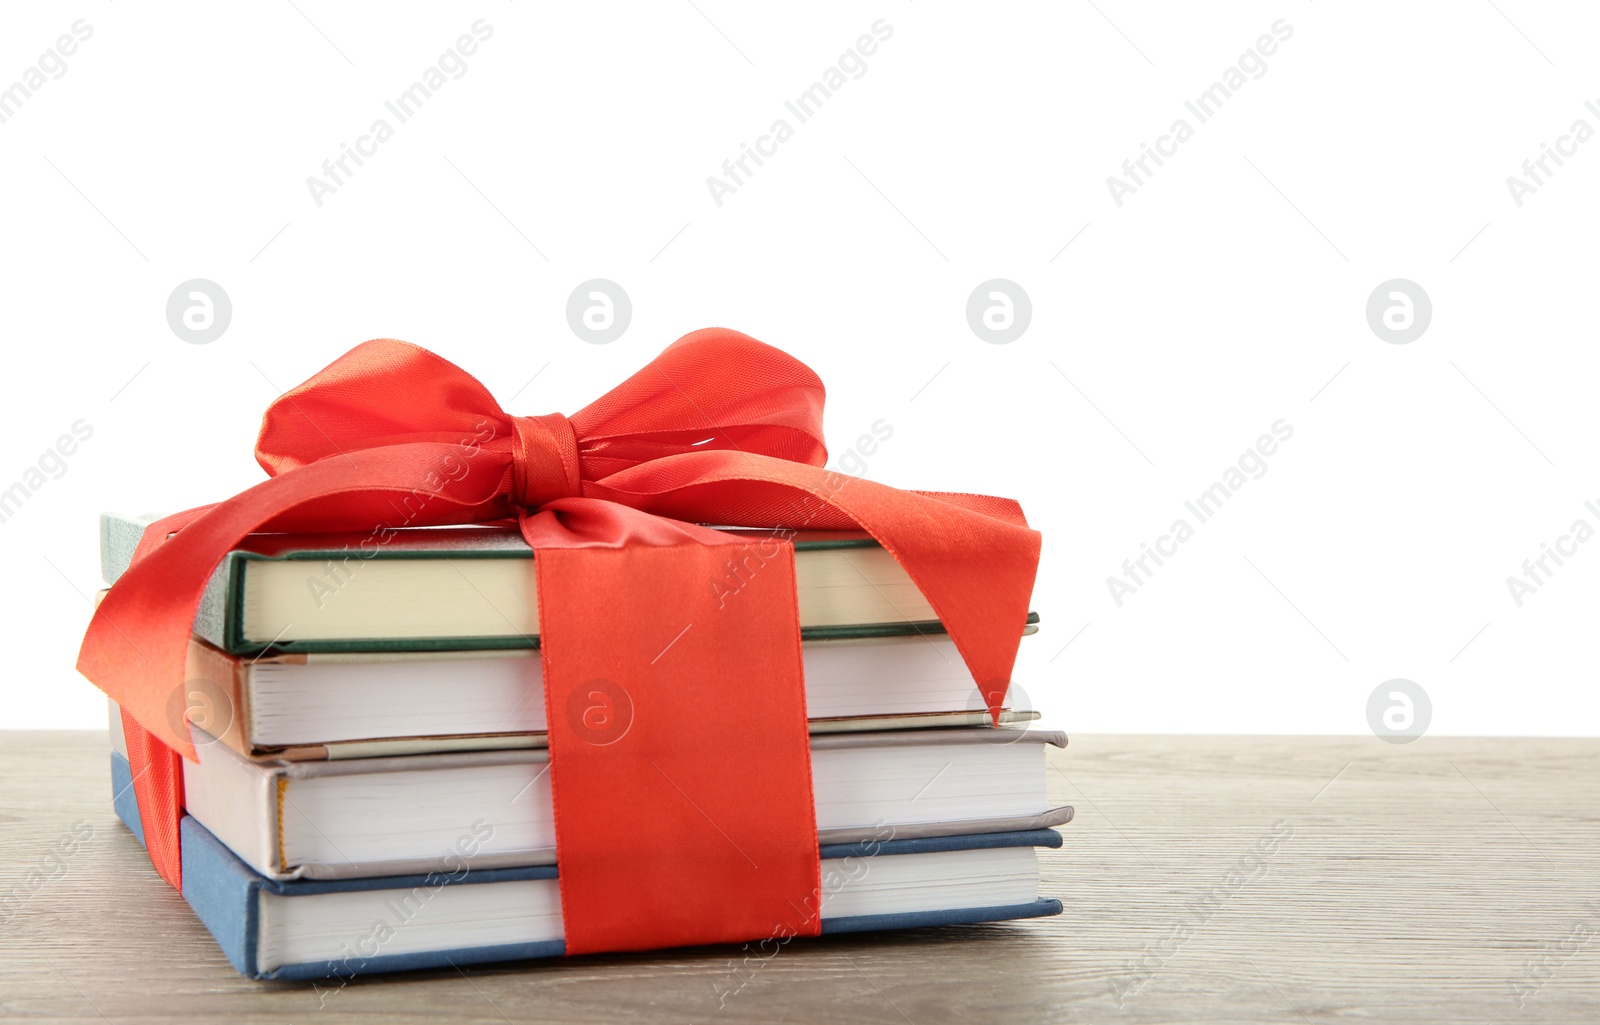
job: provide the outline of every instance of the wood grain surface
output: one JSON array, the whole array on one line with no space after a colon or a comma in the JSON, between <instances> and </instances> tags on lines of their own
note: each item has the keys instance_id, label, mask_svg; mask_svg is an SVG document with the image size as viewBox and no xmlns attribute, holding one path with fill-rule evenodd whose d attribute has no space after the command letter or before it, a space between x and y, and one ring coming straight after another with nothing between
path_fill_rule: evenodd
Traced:
<instances>
[{"instance_id":1,"label":"wood grain surface","mask_svg":"<svg viewBox=\"0 0 1600 1025\"><path fill-rule=\"evenodd\" d=\"M989 1023L994 1022L1600 1022L1600 740L1425 739L1400 747L1371 738L1082 736L1051 758L1051 795L1078 808L1063 851L1045 852L1045 894L1062 898L1067 913L1051 920L792 942L772 959L743 968L737 949L715 948L365 977L342 986L252 982L236 976L181 899L155 877L141 848L110 812L106 737L95 733L0 733L0 1016L8 1021L99 1022L723 1022ZM35 868L48 878L19 897Z\"/></svg>"}]
</instances>

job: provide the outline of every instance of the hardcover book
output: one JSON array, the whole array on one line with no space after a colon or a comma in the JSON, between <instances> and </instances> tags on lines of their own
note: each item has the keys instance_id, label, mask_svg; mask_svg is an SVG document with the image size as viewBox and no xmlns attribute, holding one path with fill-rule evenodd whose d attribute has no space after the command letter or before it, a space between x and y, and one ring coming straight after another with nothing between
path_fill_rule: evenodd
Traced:
<instances>
[{"instance_id":1,"label":"hardcover book","mask_svg":"<svg viewBox=\"0 0 1600 1025\"><path fill-rule=\"evenodd\" d=\"M307 760L546 745L546 717L542 662L537 651L527 649L427 652L229 654L197 639L189 647L185 698L197 724L238 752L249 756ZM988 726L991 719L953 642L944 634L913 636L827 640L804 643L802 650L807 710L813 734L921 727ZM1001 723L1025 722L1039 717L1035 711L1006 709Z\"/></svg>"},{"instance_id":2,"label":"hardcover book","mask_svg":"<svg viewBox=\"0 0 1600 1025\"><path fill-rule=\"evenodd\" d=\"M509 750L293 763L245 759L196 728L193 733L200 761L183 763L186 812L259 874L278 880L348 878L441 870L454 837L480 819L494 834L478 850L476 865L499 868L554 863L556 836L546 750ZM1067 743L1062 733L1001 728L904 731L812 737L812 778L817 826L821 843L859 842L887 826L900 838L1009 832L1059 826L1071 820L1072 807L1050 807L1045 788L1045 750ZM127 755L116 728L112 740L120 756Z\"/></svg>"},{"instance_id":3,"label":"hardcover book","mask_svg":"<svg viewBox=\"0 0 1600 1025\"><path fill-rule=\"evenodd\" d=\"M230 654L247 654L270 648L300 652L537 648L538 612L530 549L514 526L477 525L403 529L379 542L380 534L257 534L223 559L210 581L196 617L195 634ZM896 559L864 533L804 532L793 536L796 586L803 640L943 632L937 616ZM774 531L728 529L751 540L720 578L704 581L712 594L734 599L745 581L781 550ZM101 522L103 577L111 584L125 571L149 519L104 514ZM1016 629L1038 620L1032 613Z\"/></svg>"},{"instance_id":4,"label":"hardcover book","mask_svg":"<svg viewBox=\"0 0 1600 1025\"><path fill-rule=\"evenodd\" d=\"M180 823L183 864L183 895L237 972L255 979L341 979L378 972L562 956L564 949L558 869L552 864L501 868L479 867L478 851L494 830L485 822L472 823L454 838L442 868L423 873L331 881L269 879L251 869L190 815ZM822 934L1003 921L1060 914L1060 901L1040 897L1037 847L1060 847L1061 835L1049 829L902 840L885 828L860 842L821 845L821 885L809 912L819 916ZM112 752L112 782L116 814L143 843L127 760Z\"/></svg>"}]
</instances>

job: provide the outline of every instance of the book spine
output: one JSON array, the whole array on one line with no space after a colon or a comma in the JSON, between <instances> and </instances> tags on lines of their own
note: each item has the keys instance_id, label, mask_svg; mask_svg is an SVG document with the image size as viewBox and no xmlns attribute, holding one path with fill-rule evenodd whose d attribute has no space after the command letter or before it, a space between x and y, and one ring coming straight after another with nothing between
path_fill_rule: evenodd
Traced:
<instances>
[{"instance_id":1,"label":"book spine","mask_svg":"<svg viewBox=\"0 0 1600 1025\"><path fill-rule=\"evenodd\" d=\"M243 756L250 757L253 753L253 742L251 738L248 681L249 664L199 640L191 640L187 654L185 674L192 720L207 732Z\"/></svg>"},{"instance_id":2,"label":"book spine","mask_svg":"<svg viewBox=\"0 0 1600 1025\"><path fill-rule=\"evenodd\" d=\"M155 520L154 516L131 517L107 513L100 516L101 573L106 584L113 584L126 572L147 526ZM225 630L227 626L233 558L230 553L209 580L196 620L196 633L217 647L227 649Z\"/></svg>"},{"instance_id":3,"label":"book spine","mask_svg":"<svg viewBox=\"0 0 1600 1025\"><path fill-rule=\"evenodd\" d=\"M251 978L261 978L258 956L261 920L260 911L261 880L193 819L186 816L180 824L184 867L183 896L202 923L212 935L230 964L241 974Z\"/></svg>"},{"instance_id":4,"label":"book spine","mask_svg":"<svg viewBox=\"0 0 1600 1025\"><path fill-rule=\"evenodd\" d=\"M196 635L216 647L233 654L243 654L251 652L242 641L244 562L238 553L229 553L221 562L208 581L197 612L194 627Z\"/></svg>"},{"instance_id":5,"label":"book spine","mask_svg":"<svg viewBox=\"0 0 1600 1025\"><path fill-rule=\"evenodd\" d=\"M100 516L101 567L103 580L108 584L114 584L131 564L134 552L147 525L153 521L153 517L131 517L107 513Z\"/></svg>"}]
</instances>

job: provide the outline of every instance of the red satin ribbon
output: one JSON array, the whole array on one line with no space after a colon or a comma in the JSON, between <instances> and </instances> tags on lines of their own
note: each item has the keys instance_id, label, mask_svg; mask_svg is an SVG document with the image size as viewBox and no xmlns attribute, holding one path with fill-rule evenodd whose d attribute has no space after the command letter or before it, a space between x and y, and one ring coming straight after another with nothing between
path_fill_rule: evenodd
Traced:
<instances>
[{"instance_id":1,"label":"red satin ribbon","mask_svg":"<svg viewBox=\"0 0 1600 1025\"><path fill-rule=\"evenodd\" d=\"M388 339L364 343L273 403L264 417L256 458L272 477L232 499L153 524L137 558L94 613L77 667L125 710L142 819L153 862L166 880L182 888L176 824L182 805L180 755L195 758L188 735L166 714L173 692L182 688L189 632L207 581L221 558L253 531L372 531L379 545L397 528L517 518L536 556L553 767L560 864L570 952L815 932L816 839L810 789L791 562L776 560L754 578L761 584L737 610L717 608L708 574L697 598L692 583L726 541L689 523L867 531L896 557L944 623L996 718L1006 694L1036 569L1040 543L1014 501L983 496L909 492L823 470L822 382L800 361L737 332L712 328L687 335L614 390L572 416L511 417L469 374L424 349ZM654 930L637 914L639 858L603 867L623 822L637 828L637 809L616 803L636 786L677 848L650 888L683 891L682 912L706 920L687 930ZM605 669L634 702L634 739L598 745L583 712ZM694 623L663 657L636 667L654 633L671 638L688 616ZM710 827L728 841L706 865ZM752 793L751 771L760 771L776 789ZM782 903L807 907L808 923L776 909ZM616 904L616 893L628 893L631 916ZM579 714L555 704L577 695Z\"/></svg>"},{"instance_id":2,"label":"red satin ribbon","mask_svg":"<svg viewBox=\"0 0 1600 1025\"><path fill-rule=\"evenodd\" d=\"M818 933L820 877L792 555L768 562L740 587L738 611L722 607L709 584L746 544L710 530L592 500L568 499L549 504L523 526L535 549L560 882L566 954L747 941Z\"/></svg>"}]
</instances>

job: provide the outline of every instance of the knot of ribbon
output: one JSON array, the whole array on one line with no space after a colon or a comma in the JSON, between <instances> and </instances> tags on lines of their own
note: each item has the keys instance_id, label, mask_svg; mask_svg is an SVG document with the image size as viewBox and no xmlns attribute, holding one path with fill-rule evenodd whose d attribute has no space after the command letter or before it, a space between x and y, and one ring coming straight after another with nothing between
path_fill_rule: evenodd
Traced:
<instances>
[{"instance_id":1,"label":"knot of ribbon","mask_svg":"<svg viewBox=\"0 0 1600 1025\"><path fill-rule=\"evenodd\" d=\"M582 496L582 485L577 436L570 420L561 413L534 417L513 417L512 481L511 498L520 509L535 510L557 499Z\"/></svg>"}]
</instances>

